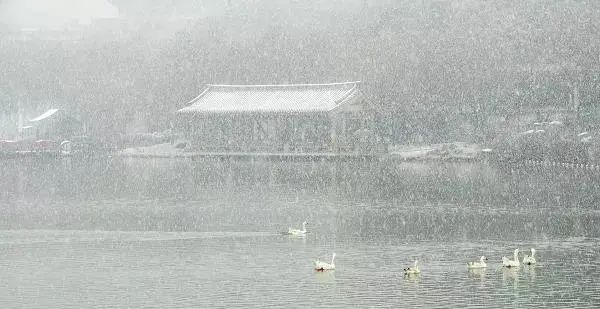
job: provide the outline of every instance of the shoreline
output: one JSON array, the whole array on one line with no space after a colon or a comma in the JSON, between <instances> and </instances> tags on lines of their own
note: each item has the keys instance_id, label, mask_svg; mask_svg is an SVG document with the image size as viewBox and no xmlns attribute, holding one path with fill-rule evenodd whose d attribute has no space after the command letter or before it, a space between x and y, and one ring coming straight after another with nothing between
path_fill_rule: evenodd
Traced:
<instances>
[{"instance_id":1,"label":"shoreline","mask_svg":"<svg viewBox=\"0 0 600 309\"><path fill-rule=\"evenodd\" d=\"M115 153L116 156L131 158L187 158L191 159L204 158L249 158L284 159L331 160L368 160L429 161L476 161L482 159L480 146L475 144L459 143L446 143L444 144L416 145L396 145L391 147L391 151L384 153L371 153L349 152L338 153L332 152L210 152L188 151L181 149L177 149L169 144L161 144L143 147L135 147L124 149Z\"/></svg>"},{"instance_id":2,"label":"shoreline","mask_svg":"<svg viewBox=\"0 0 600 309\"><path fill-rule=\"evenodd\" d=\"M149 146L132 147L112 152L105 152L101 154L115 157L149 159L189 159L193 160L202 158L237 159L297 160L353 160L404 161L419 161L466 162L479 161L483 159L481 148L477 144L455 143L420 145L392 145L389 152L381 153L337 152L230 152L212 152L190 151L179 149L168 143ZM70 158L96 156L100 153L83 153L63 154L57 151L28 151L24 152L0 152L0 159L41 158Z\"/></svg>"}]
</instances>

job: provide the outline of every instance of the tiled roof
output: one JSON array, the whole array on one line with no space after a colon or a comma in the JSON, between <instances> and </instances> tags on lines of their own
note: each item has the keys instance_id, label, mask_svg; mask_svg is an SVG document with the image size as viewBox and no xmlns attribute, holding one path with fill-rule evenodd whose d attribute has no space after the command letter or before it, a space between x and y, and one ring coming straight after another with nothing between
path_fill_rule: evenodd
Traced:
<instances>
[{"instance_id":1,"label":"tiled roof","mask_svg":"<svg viewBox=\"0 0 600 309\"><path fill-rule=\"evenodd\" d=\"M344 83L320 84L276 85L210 85L197 97L190 102L187 107L180 109L178 113L293 113L328 112L349 101L357 95L359 82L348 82Z\"/></svg>"}]
</instances>

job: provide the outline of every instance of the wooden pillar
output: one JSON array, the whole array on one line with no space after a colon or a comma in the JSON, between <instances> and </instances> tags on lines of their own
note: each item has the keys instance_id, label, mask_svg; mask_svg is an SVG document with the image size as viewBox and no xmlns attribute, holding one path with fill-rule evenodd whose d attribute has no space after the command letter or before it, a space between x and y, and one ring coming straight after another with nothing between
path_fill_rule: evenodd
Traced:
<instances>
[{"instance_id":1,"label":"wooden pillar","mask_svg":"<svg viewBox=\"0 0 600 309\"><path fill-rule=\"evenodd\" d=\"M256 146L257 140L256 131L257 133L257 122L256 117L251 117L249 120L250 124L251 138L251 142L248 148L246 151L251 150L249 151L254 151Z\"/></svg>"},{"instance_id":2,"label":"wooden pillar","mask_svg":"<svg viewBox=\"0 0 600 309\"><path fill-rule=\"evenodd\" d=\"M298 152L298 146L297 139L298 131L297 122L298 124L297 118L298 116L296 115L295 117L291 118L292 127L291 132L291 143L293 150L293 152Z\"/></svg>"},{"instance_id":3,"label":"wooden pillar","mask_svg":"<svg viewBox=\"0 0 600 309\"><path fill-rule=\"evenodd\" d=\"M342 113L341 113L337 116L341 118L341 122L339 118L337 122L341 124L341 128L339 132L338 131L338 136L341 135L342 137L343 145L345 149L348 145L347 131L346 124L346 116ZM339 146L339 142L338 143L338 148ZM339 140L339 136L338 139Z\"/></svg>"},{"instance_id":4,"label":"wooden pillar","mask_svg":"<svg viewBox=\"0 0 600 309\"><path fill-rule=\"evenodd\" d=\"M338 115L335 113L330 113L329 115L330 127L330 143L331 143L330 147L332 151L336 153L339 151L338 142L337 128L338 124Z\"/></svg>"},{"instance_id":5,"label":"wooden pillar","mask_svg":"<svg viewBox=\"0 0 600 309\"><path fill-rule=\"evenodd\" d=\"M306 126L305 119L302 119L302 122L300 122L300 129L299 127L300 133L300 153L305 152L306 138L306 129L305 131Z\"/></svg>"}]
</instances>

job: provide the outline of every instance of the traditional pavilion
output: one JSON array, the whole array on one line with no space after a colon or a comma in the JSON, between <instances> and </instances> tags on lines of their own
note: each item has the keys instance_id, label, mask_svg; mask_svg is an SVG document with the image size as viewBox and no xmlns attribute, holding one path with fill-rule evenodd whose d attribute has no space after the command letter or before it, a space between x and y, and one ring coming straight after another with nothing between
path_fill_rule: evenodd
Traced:
<instances>
[{"instance_id":1,"label":"traditional pavilion","mask_svg":"<svg viewBox=\"0 0 600 309\"><path fill-rule=\"evenodd\" d=\"M359 89L360 82L344 82L346 83L278 85L210 85L198 96L177 112L177 127L190 142L195 150L210 152L265 152L288 153L361 152L373 152L381 148L380 140L373 127L374 114L367 106Z\"/></svg>"}]
</instances>

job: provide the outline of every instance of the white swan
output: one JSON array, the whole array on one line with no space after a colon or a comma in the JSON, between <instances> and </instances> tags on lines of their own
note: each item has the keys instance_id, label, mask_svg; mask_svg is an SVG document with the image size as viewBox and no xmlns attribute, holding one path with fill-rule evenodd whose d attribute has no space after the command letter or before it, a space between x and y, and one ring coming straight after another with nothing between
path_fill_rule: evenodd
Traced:
<instances>
[{"instance_id":1,"label":"white swan","mask_svg":"<svg viewBox=\"0 0 600 309\"><path fill-rule=\"evenodd\" d=\"M514 258L515 259L511 260L506 257L503 257L502 259L503 263L503 267L519 267L520 265L520 263L518 257L519 249L515 249L514 252L513 256Z\"/></svg>"},{"instance_id":2,"label":"white swan","mask_svg":"<svg viewBox=\"0 0 600 309\"><path fill-rule=\"evenodd\" d=\"M289 227L288 230L287 234L290 235L304 235L307 233L306 226L308 224L305 220L302 224L302 229L296 229Z\"/></svg>"},{"instance_id":3,"label":"white swan","mask_svg":"<svg viewBox=\"0 0 600 309\"><path fill-rule=\"evenodd\" d=\"M523 260L523 264L529 265L536 264L535 253L536 252L534 248L531 248L531 256L527 255L524 256Z\"/></svg>"},{"instance_id":4,"label":"white swan","mask_svg":"<svg viewBox=\"0 0 600 309\"><path fill-rule=\"evenodd\" d=\"M421 274L420 273L420 269L418 266L418 260L415 260L414 265L411 267L405 268L404 271L405 275Z\"/></svg>"},{"instance_id":5,"label":"white swan","mask_svg":"<svg viewBox=\"0 0 600 309\"><path fill-rule=\"evenodd\" d=\"M323 261L317 260L315 262L315 270L319 271L334 270L335 268L334 260L336 255L334 252L332 255L331 263L321 262Z\"/></svg>"},{"instance_id":6,"label":"white swan","mask_svg":"<svg viewBox=\"0 0 600 309\"><path fill-rule=\"evenodd\" d=\"M471 269L482 268L486 268L487 266L486 262L484 262L488 259L484 256L481 256L479 262L475 261L471 262L467 262L468 268Z\"/></svg>"}]
</instances>

